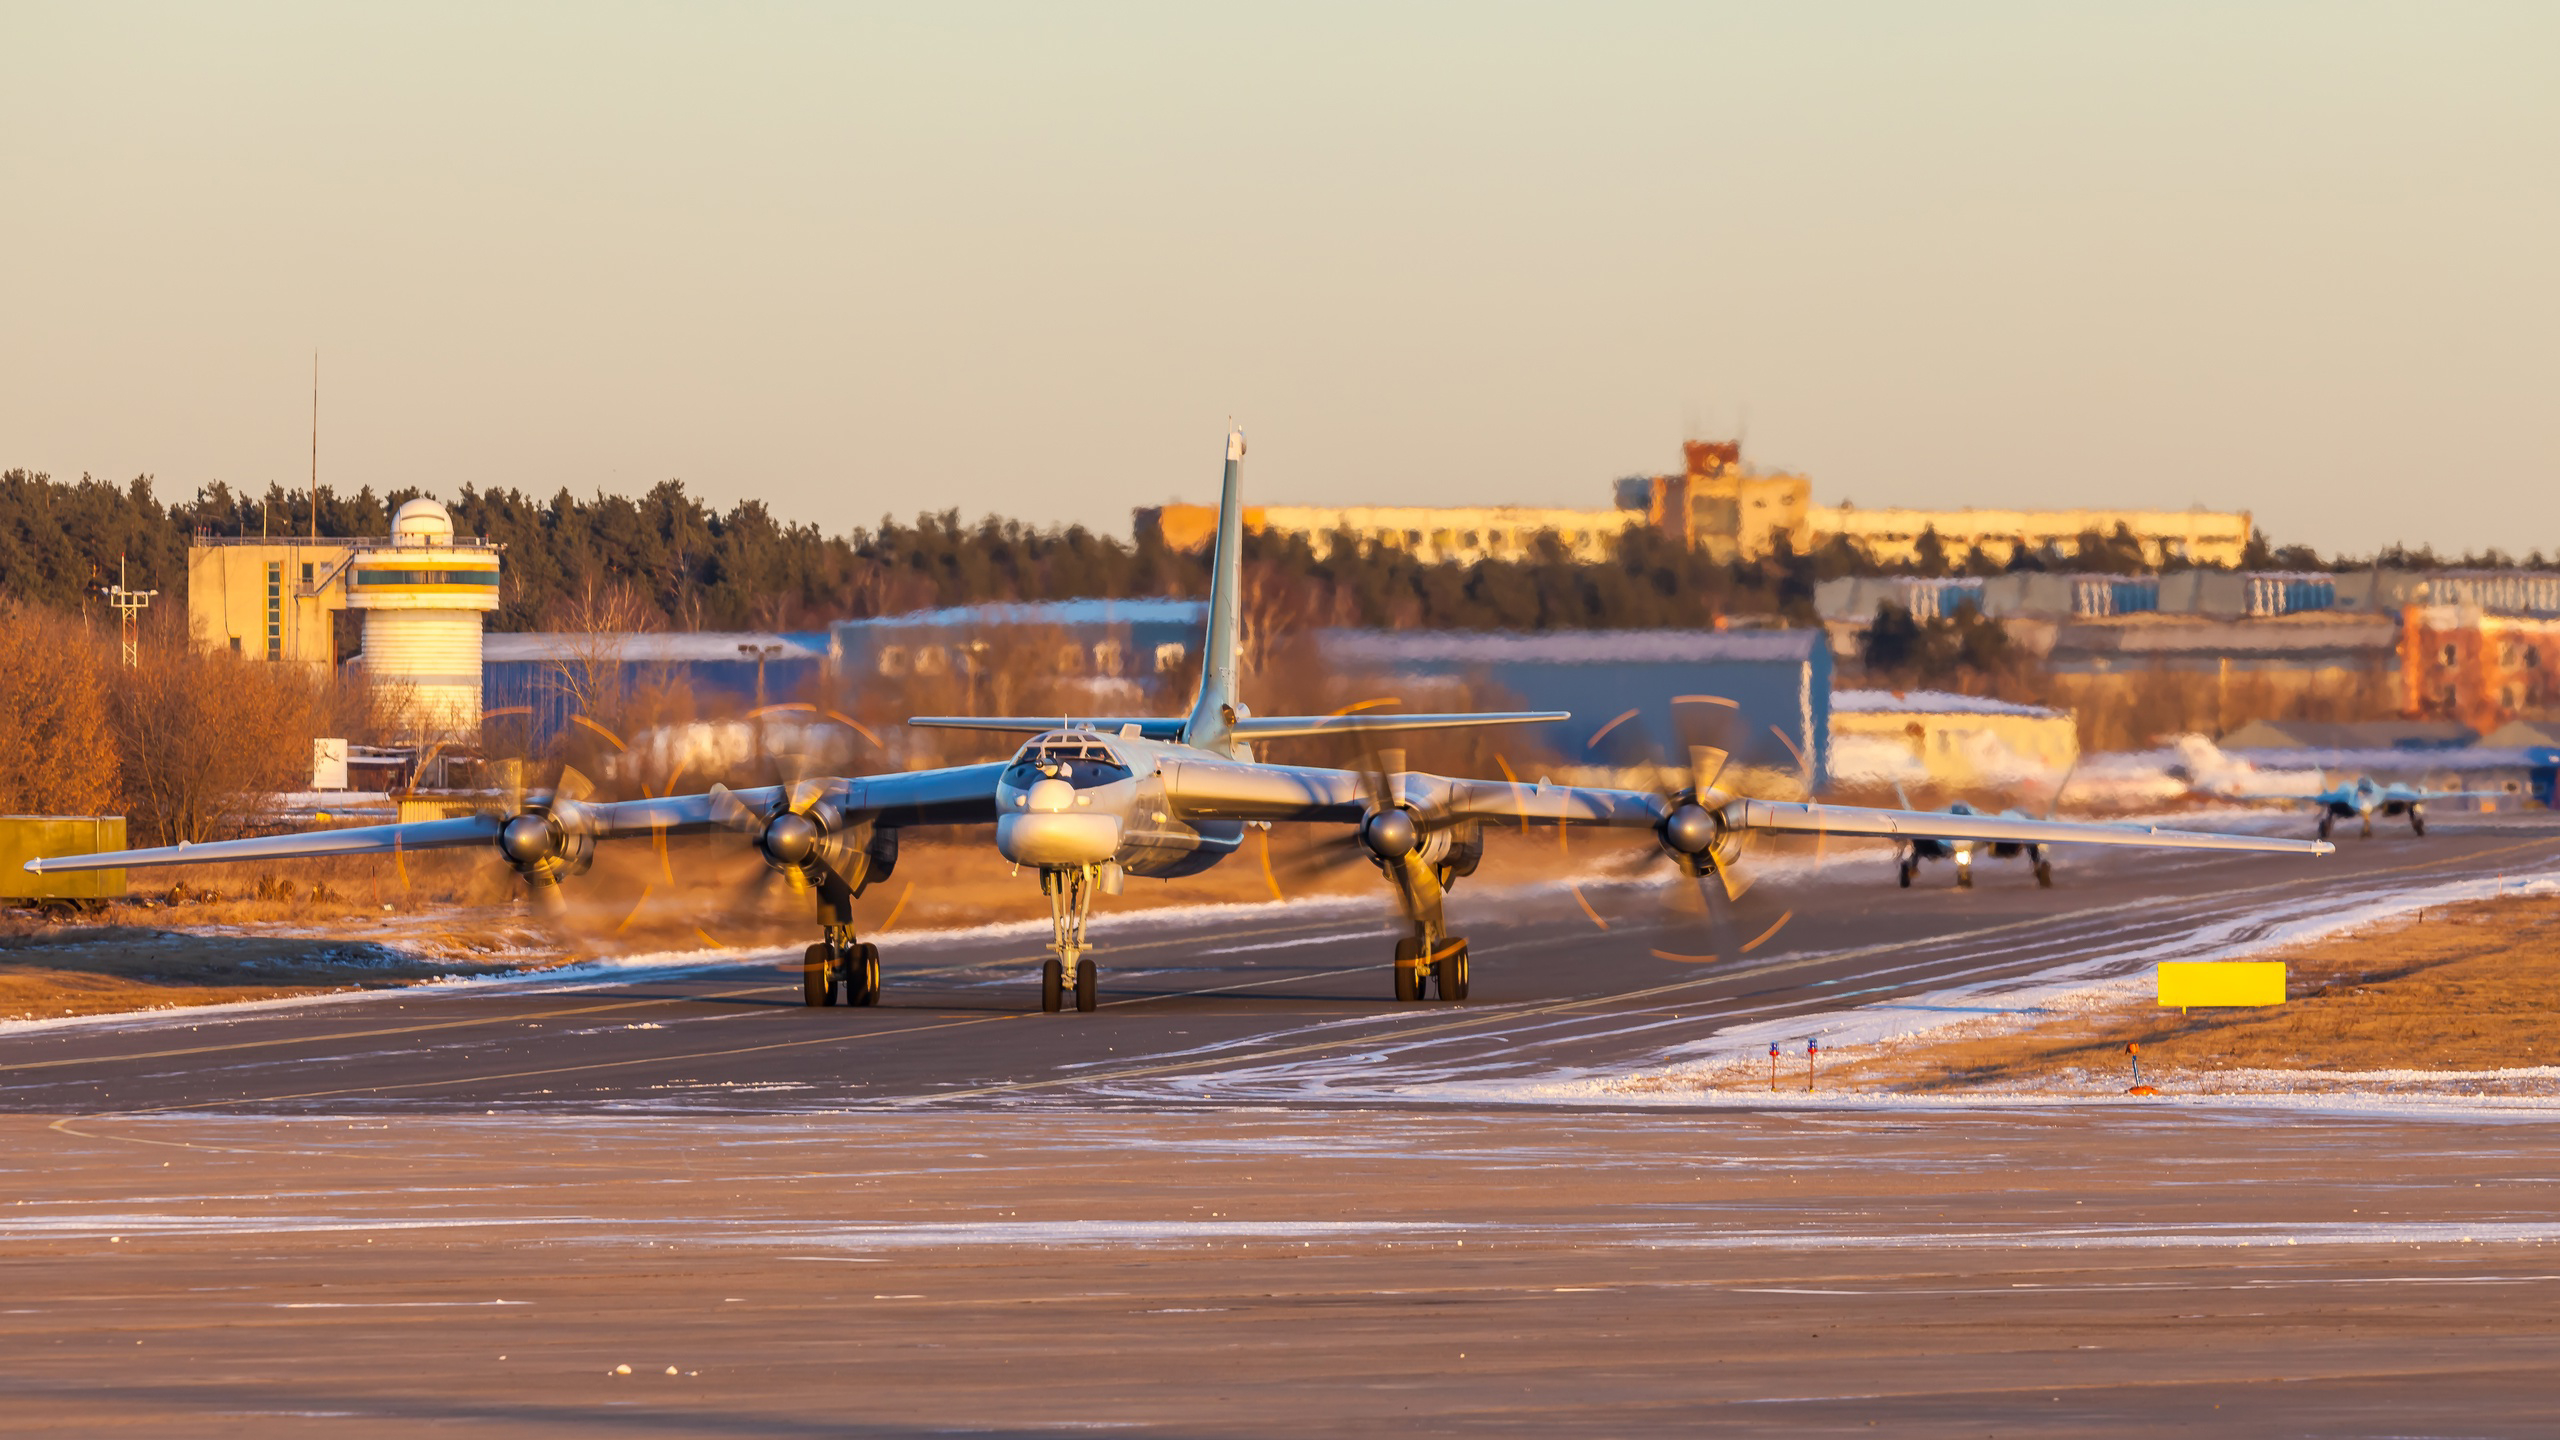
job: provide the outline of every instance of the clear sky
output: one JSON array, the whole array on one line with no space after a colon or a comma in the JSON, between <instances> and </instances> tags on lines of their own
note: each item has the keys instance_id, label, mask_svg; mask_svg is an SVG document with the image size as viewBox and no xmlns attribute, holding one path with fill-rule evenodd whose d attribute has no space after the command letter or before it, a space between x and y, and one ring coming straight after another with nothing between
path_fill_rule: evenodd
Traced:
<instances>
[{"instance_id":1,"label":"clear sky","mask_svg":"<svg viewBox=\"0 0 2560 1440\"><path fill-rule=\"evenodd\" d=\"M2362 551L2392 541L2560 548L2560 4L1423 5L100 5L11 0L0 9L0 466L158 478L163 494L305 477L311 352L322 352L321 476L336 485L636 490L673 476L720 504L747 495L832 530L946 506L1126 531L1131 505L1212 497L1228 417L1248 428L1257 499L1606 505L1612 476L1671 468L1681 438L1743 430L1751 459L1810 473L1818 500L1945 505L2200 504L2251 509L2278 538Z\"/></svg>"}]
</instances>

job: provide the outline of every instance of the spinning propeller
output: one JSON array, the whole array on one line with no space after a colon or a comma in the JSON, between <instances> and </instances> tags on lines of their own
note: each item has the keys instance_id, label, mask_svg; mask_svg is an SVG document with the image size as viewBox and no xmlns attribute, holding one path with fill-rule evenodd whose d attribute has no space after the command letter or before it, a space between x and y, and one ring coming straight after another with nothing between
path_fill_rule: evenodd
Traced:
<instances>
[{"instance_id":1,"label":"spinning propeller","mask_svg":"<svg viewBox=\"0 0 2560 1440\"><path fill-rule=\"evenodd\" d=\"M1731 758L1732 731L1739 725L1739 703L1718 695L1673 696L1672 705L1700 707L1687 712L1727 744L1689 744L1686 783L1677 783L1678 772L1655 763L1652 769L1661 814L1654 831L1662 853L1697 889L1706 929L1704 954L1655 947L1655 957L1685 963L1714 963L1732 959L1767 944L1794 916L1790 909L1749 940L1738 942L1738 905L1753 882L1743 862L1758 839L1758 832L1741 824L1737 806L1748 797L1721 785ZM1641 712L1630 709L1595 732L1585 749L1595 749L1606 735ZM1607 927L1585 899L1582 907L1601 928ZM1802 758L1782 731L1773 730L1781 742Z\"/></svg>"},{"instance_id":2,"label":"spinning propeller","mask_svg":"<svg viewBox=\"0 0 2560 1440\"><path fill-rule=\"evenodd\" d=\"M556 920L567 911L559 887L564 878L584 872L592 862L595 836L592 811L586 806L595 789L586 775L565 765L550 790L527 792L522 786L521 767L515 768L501 798L497 844L502 859L525 881L533 908Z\"/></svg>"}]
</instances>

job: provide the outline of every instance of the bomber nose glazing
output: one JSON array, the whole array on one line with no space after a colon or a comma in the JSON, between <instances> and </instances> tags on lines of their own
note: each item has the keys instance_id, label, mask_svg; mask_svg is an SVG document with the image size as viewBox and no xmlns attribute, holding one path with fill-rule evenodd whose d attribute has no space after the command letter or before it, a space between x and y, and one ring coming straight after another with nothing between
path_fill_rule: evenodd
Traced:
<instances>
[{"instance_id":1,"label":"bomber nose glazing","mask_svg":"<svg viewBox=\"0 0 2560 1440\"><path fill-rule=\"evenodd\" d=\"M997 825L998 851L1016 863L1048 866L1102 863L1115 857L1121 844L1121 817L1112 810L1078 803L1081 796L1068 780L1052 777L1039 780L1022 792L1020 807L999 817Z\"/></svg>"}]
</instances>

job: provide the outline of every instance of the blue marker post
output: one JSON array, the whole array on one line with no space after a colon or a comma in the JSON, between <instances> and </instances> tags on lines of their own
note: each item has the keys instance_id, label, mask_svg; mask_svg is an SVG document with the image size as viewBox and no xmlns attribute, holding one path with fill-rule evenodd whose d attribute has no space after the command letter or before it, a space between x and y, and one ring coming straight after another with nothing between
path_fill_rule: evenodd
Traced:
<instances>
[{"instance_id":1,"label":"blue marker post","mask_svg":"<svg viewBox=\"0 0 2560 1440\"><path fill-rule=\"evenodd\" d=\"M1769 1046L1770 1075L1770 1090L1774 1092L1777 1088L1778 1070L1780 1055L1780 1047L1778 1043L1773 1041Z\"/></svg>"},{"instance_id":2,"label":"blue marker post","mask_svg":"<svg viewBox=\"0 0 2560 1440\"><path fill-rule=\"evenodd\" d=\"M1812 1093L1814 1089L1816 1060L1817 1060L1819 1048L1817 1039L1808 1038L1806 1051L1808 1064L1807 1092Z\"/></svg>"}]
</instances>

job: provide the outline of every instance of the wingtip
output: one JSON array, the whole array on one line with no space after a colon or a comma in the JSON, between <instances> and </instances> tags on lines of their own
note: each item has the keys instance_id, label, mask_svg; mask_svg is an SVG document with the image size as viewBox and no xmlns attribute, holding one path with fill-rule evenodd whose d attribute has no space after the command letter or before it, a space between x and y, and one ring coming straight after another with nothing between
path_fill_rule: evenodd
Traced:
<instances>
[{"instance_id":1,"label":"wingtip","mask_svg":"<svg viewBox=\"0 0 2560 1440\"><path fill-rule=\"evenodd\" d=\"M41 858L32 858L23 863L22 869L25 873L36 874L41 874L43 862Z\"/></svg>"},{"instance_id":2,"label":"wingtip","mask_svg":"<svg viewBox=\"0 0 2560 1440\"><path fill-rule=\"evenodd\" d=\"M1231 427L1228 438L1226 459L1231 462L1240 461L1246 454L1246 436L1240 427Z\"/></svg>"}]
</instances>

